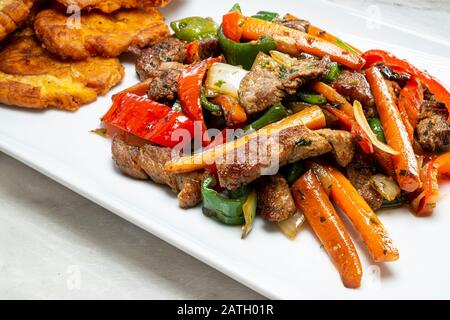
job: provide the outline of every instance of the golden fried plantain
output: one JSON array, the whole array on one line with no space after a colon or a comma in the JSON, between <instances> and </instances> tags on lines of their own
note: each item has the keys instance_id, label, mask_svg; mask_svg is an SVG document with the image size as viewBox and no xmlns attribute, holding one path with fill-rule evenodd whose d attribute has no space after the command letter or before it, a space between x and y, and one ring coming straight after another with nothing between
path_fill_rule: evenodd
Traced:
<instances>
[{"instance_id":1,"label":"golden fried plantain","mask_svg":"<svg viewBox=\"0 0 450 320\"><path fill-rule=\"evenodd\" d=\"M0 103L28 108L41 109L52 107L74 111L82 105L96 100L97 96L105 94L124 77L124 69L117 58L102 58L98 57L90 58L84 61L73 61L61 60L42 48L30 29L26 29L13 38L9 45L0 51Z\"/></svg>"},{"instance_id":2,"label":"golden fried plantain","mask_svg":"<svg viewBox=\"0 0 450 320\"><path fill-rule=\"evenodd\" d=\"M154 7L163 7L168 4L172 0L105 0L56 0L67 7L71 6L75 6L81 9L98 9L106 13L110 13L117 10L121 8L133 8L146 9Z\"/></svg>"},{"instance_id":3,"label":"golden fried plantain","mask_svg":"<svg viewBox=\"0 0 450 320\"><path fill-rule=\"evenodd\" d=\"M4 39L6 36L15 30L26 20L30 13L35 0L0 0L0 40Z\"/></svg>"},{"instance_id":4,"label":"golden fried plantain","mask_svg":"<svg viewBox=\"0 0 450 320\"><path fill-rule=\"evenodd\" d=\"M76 60L82 60L92 56L115 57L126 51L155 44L162 38L169 36L169 31L164 22L164 18L158 10L152 8L148 10L133 9L129 10L125 9L119 10L109 15L99 12L92 11L88 13L81 14L80 18L66 16L62 11L51 9L43 10L36 16L34 25L36 33L48 50L64 59L69 58Z\"/></svg>"}]
</instances>

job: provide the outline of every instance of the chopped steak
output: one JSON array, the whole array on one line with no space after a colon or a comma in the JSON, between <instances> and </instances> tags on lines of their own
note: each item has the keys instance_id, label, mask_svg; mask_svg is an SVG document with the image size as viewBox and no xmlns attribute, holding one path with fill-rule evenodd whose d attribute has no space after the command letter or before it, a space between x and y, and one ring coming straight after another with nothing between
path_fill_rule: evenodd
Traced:
<instances>
[{"instance_id":1,"label":"chopped steak","mask_svg":"<svg viewBox=\"0 0 450 320\"><path fill-rule=\"evenodd\" d=\"M167 173L164 168L165 163L171 159L171 149L148 144L141 148L139 160L140 165L155 183L163 184L167 184L174 192L178 194L178 198L180 207L185 208L193 207L201 201L201 182L204 177L204 172L195 172L183 174L175 174Z\"/></svg>"},{"instance_id":2,"label":"chopped steak","mask_svg":"<svg viewBox=\"0 0 450 320\"><path fill-rule=\"evenodd\" d=\"M201 182L204 177L204 172L195 172L183 174L174 174L168 173L164 170L164 166L171 156L171 149L148 144L140 147L134 146L124 141L118 134L113 140L112 150L113 154L113 158L117 167L124 173L132 177L139 179L150 179L156 183L168 185L173 192L177 193L180 207L187 208L197 205L201 200Z\"/></svg>"},{"instance_id":3,"label":"chopped steak","mask_svg":"<svg viewBox=\"0 0 450 320\"><path fill-rule=\"evenodd\" d=\"M378 68L380 69L380 71L384 77L388 80L397 82L401 87L405 86L408 81L409 81L411 77L408 73L397 72L390 68L386 66L382 66Z\"/></svg>"},{"instance_id":4,"label":"chopped steak","mask_svg":"<svg viewBox=\"0 0 450 320\"><path fill-rule=\"evenodd\" d=\"M121 136L116 135L112 142L112 154L114 162L117 168L127 175L137 179L141 179L145 180L149 178L148 177L144 170L140 167L138 163L139 151L139 147L134 146L125 142Z\"/></svg>"},{"instance_id":5,"label":"chopped steak","mask_svg":"<svg viewBox=\"0 0 450 320\"><path fill-rule=\"evenodd\" d=\"M340 130L323 129L314 131L319 134L327 140L331 145L333 149L333 154L337 162L340 166L345 167L352 161L355 151L355 149L352 136L349 132Z\"/></svg>"},{"instance_id":6,"label":"chopped steak","mask_svg":"<svg viewBox=\"0 0 450 320\"><path fill-rule=\"evenodd\" d=\"M136 69L139 76L142 81L152 77L156 77L161 74L160 67L163 62L176 62L183 63L185 59L186 55L185 43L182 41L174 37L169 37L162 40L157 44L147 49L142 51L136 62Z\"/></svg>"},{"instance_id":7,"label":"chopped steak","mask_svg":"<svg viewBox=\"0 0 450 320\"><path fill-rule=\"evenodd\" d=\"M423 110L420 116L420 119L416 128L416 133L417 139L422 148L434 152L439 150L449 145L450 143L450 126L447 121L448 113L444 105L431 101L425 101L423 105Z\"/></svg>"},{"instance_id":8,"label":"chopped steak","mask_svg":"<svg viewBox=\"0 0 450 320\"><path fill-rule=\"evenodd\" d=\"M219 42L217 38L211 38L207 39L199 40L198 45L199 43L199 51L200 59L202 60L206 59L210 57L215 57L220 55L221 53L221 48Z\"/></svg>"},{"instance_id":9,"label":"chopped steak","mask_svg":"<svg viewBox=\"0 0 450 320\"><path fill-rule=\"evenodd\" d=\"M288 185L286 180L282 175L278 174L273 176L264 176L257 180L256 187L258 195L258 208L262 217L268 221L277 222L285 220L292 216L296 211L296 207Z\"/></svg>"},{"instance_id":10,"label":"chopped steak","mask_svg":"<svg viewBox=\"0 0 450 320\"><path fill-rule=\"evenodd\" d=\"M358 154L355 157L354 161L348 165L347 170L347 177L358 192L366 201L373 210L378 210L381 206L384 200L381 194L378 193L370 184L370 179L376 172L375 168L369 161L365 159L362 155Z\"/></svg>"},{"instance_id":11,"label":"chopped steak","mask_svg":"<svg viewBox=\"0 0 450 320\"><path fill-rule=\"evenodd\" d=\"M294 20L288 19L284 19L280 21L279 22L279 23L287 27L307 33L308 33L310 22L306 20L298 19Z\"/></svg>"},{"instance_id":12,"label":"chopped steak","mask_svg":"<svg viewBox=\"0 0 450 320\"><path fill-rule=\"evenodd\" d=\"M227 159L217 159L216 163L220 185L225 188L230 189L235 189L251 182L263 175L267 175L274 174L280 166L300 160L321 155L332 151L332 148L325 138L303 126L295 126L283 130L277 134L261 137L261 135L252 139L242 146L237 148L234 155L227 154Z\"/></svg>"},{"instance_id":13,"label":"chopped steak","mask_svg":"<svg viewBox=\"0 0 450 320\"><path fill-rule=\"evenodd\" d=\"M178 79L181 72L179 69L167 69L165 70L161 70L160 76L154 79L151 83L147 94L149 99L160 102L164 103L173 101L177 98L178 86Z\"/></svg>"},{"instance_id":14,"label":"chopped steak","mask_svg":"<svg viewBox=\"0 0 450 320\"><path fill-rule=\"evenodd\" d=\"M296 63L290 68L263 69L259 67L249 72L242 80L239 89L239 101L244 108L247 114L253 114L265 110L283 99L288 95L295 94L298 88L305 84L307 81L321 78L327 72L330 62L329 56L325 56L322 60L310 59L298 59Z\"/></svg>"},{"instance_id":15,"label":"chopped steak","mask_svg":"<svg viewBox=\"0 0 450 320\"><path fill-rule=\"evenodd\" d=\"M262 69L258 69L250 72L241 80L239 91L239 99L240 103L244 108L247 114L253 114L262 111L279 102L284 98L286 94L283 90L282 83L277 73Z\"/></svg>"},{"instance_id":16,"label":"chopped steak","mask_svg":"<svg viewBox=\"0 0 450 320\"><path fill-rule=\"evenodd\" d=\"M346 70L343 70L337 79L332 82L331 85L336 91L350 100L352 104L354 100L358 100L364 106L365 112L367 116L372 117L376 115L376 110L373 96L371 92L370 87L364 75L358 72Z\"/></svg>"}]
</instances>

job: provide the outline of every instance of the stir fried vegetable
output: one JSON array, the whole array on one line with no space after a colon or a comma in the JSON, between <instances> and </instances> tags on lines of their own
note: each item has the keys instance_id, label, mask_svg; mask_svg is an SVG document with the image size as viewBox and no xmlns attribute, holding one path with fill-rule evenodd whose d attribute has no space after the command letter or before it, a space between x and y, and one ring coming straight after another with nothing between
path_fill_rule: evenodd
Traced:
<instances>
[{"instance_id":1,"label":"stir fried vegetable","mask_svg":"<svg viewBox=\"0 0 450 320\"><path fill-rule=\"evenodd\" d=\"M173 111L170 107L150 100L134 94L125 92L116 97L112 106L106 114L101 118L104 122L149 141L163 146L172 147L183 141L172 135L178 130L184 130L192 136L194 132L194 122L181 113Z\"/></svg>"},{"instance_id":2,"label":"stir fried vegetable","mask_svg":"<svg viewBox=\"0 0 450 320\"><path fill-rule=\"evenodd\" d=\"M320 179L326 179L328 185L331 180L330 191L330 196L343 211L351 221L363 238L373 260L379 262L393 261L399 258L398 250L394 245L386 230L376 215L367 203L353 186L348 179L335 169L330 166L315 163L312 168L322 167L322 170L314 170Z\"/></svg>"},{"instance_id":3,"label":"stir fried vegetable","mask_svg":"<svg viewBox=\"0 0 450 320\"><path fill-rule=\"evenodd\" d=\"M299 161L292 164L287 167L286 176L286 180L290 186L293 183L300 177L304 170L304 166L302 162L300 161Z\"/></svg>"},{"instance_id":4,"label":"stir fried vegetable","mask_svg":"<svg viewBox=\"0 0 450 320\"><path fill-rule=\"evenodd\" d=\"M261 37L257 40L245 43L240 43L232 40L226 37L223 32L222 28L219 28L218 35L219 43L223 51L224 55L226 59L229 64L237 66L240 66L249 71L258 53L261 52L267 53L271 50L276 49L276 44L273 38L269 37Z\"/></svg>"},{"instance_id":5,"label":"stir fried vegetable","mask_svg":"<svg viewBox=\"0 0 450 320\"><path fill-rule=\"evenodd\" d=\"M384 130L388 144L400 154L392 156L392 158L395 168L398 183L402 189L408 192L413 192L419 187L420 181L417 161L412 146L398 110L388 89L385 81L377 67L372 67L366 70L366 75L375 99L376 104Z\"/></svg>"},{"instance_id":6,"label":"stir fried vegetable","mask_svg":"<svg viewBox=\"0 0 450 320\"><path fill-rule=\"evenodd\" d=\"M298 97L304 102L316 105L321 105L327 103L327 101L326 99L323 95L319 94L312 94L308 93L298 92Z\"/></svg>"},{"instance_id":7,"label":"stir fried vegetable","mask_svg":"<svg viewBox=\"0 0 450 320\"><path fill-rule=\"evenodd\" d=\"M335 210L321 184L313 172L310 169L306 174L296 181L292 187L292 192L296 205L304 214L308 222L320 240L328 254L333 261L341 276L344 286L351 288L359 288L362 276L362 270L361 263L353 243L342 222Z\"/></svg>"},{"instance_id":8,"label":"stir fried vegetable","mask_svg":"<svg viewBox=\"0 0 450 320\"><path fill-rule=\"evenodd\" d=\"M371 129L379 141L386 143L386 141L382 125L381 126L381 122L379 118L369 118L367 120Z\"/></svg>"},{"instance_id":9,"label":"stir fried vegetable","mask_svg":"<svg viewBox=\"0 0 450 320\"><path fill-rule=\"evenodd\" d=\"M201 141L205 143L209 142L209 138L205 136L207 128L205 123L202 109L201 94L202 83L208 68L215 63L222 60L219 58L210 58L195 64L186 66L183 70L178 80L178 93L180 102L184 111L192 120L200 122L202 127L200 128L202 133Z\"/></svg>"},{"instance_id":10,"label":"stir fried vegetable","mask_svg":"<svg viewBox=\"0 0 450 320\"><path fill-rule=\"evenodd\" d=\"M204 179L202 183L201 190L203 202L203 208L208 210L204 213L215 218L222 223L229 225L243 225L245 221L243 210L243 206L248 198L248 189L241 190L241 194L235 199L227 198L211 188L215 186L216 182L214 178L210 176Z\"/></svg>"},{"instance_id":11,"label":"stir fried vegetable","mask_svg":"<svg viewBox=\"0 0 450 320\"><path fill-rule=\"evenodd\" d=\"M435 95L436 100L445 104L450 113L450 94L443 84L442 84L436 79L424 71L420 70L406 61L402 60L387 52L382 50L369 50L362 55L366 62L365 68L368 68L372 66L377 63L382 62L387 66L397 71L407 72L408 74L413 75L423 84L424 84L433 95Z\"/></svg>"},{"instance_id":12,"label":"stir fried vegetable","mask_svg":"<svg viewBox=\"0 0 450 320\"><path fill-rule=\"evenodd\" d=\"M255 190L252 190L249 194L247 199L243 205L243 211L245 222L244 226L242 228L242 239L245 239L248 235L252 229L256 213L257 205L257 194Z\"/></svg>"},{"instance_id":13,"label":"stir fried vegetable","mask_svg":"<svg viewBox=\"0 0 450 320\"><path fill-rule=\"evenodd\" d=\"M305 216L299 212L296 212L295 214L286 220L279 222L276 223L277 227L290 239L295 239L295 238L299 232L305 221Z\"/></svg>"},{"instance_id":14,"label":"stir fried vegetable","mask_svg":"<svg viewBox=\"0 0 450 320\"><path fill-rule=\"evenodd\" d=\"M236 140L195 154L191 156L187 156L171 160L165 164L165 168L166 172L179 173L191 172L197 170L202 169L215 162L215 159L222 157L227 153L232 151L248 142L251 139L259 135L275 134L282 130L293 126L304 125L311 129L317 129L322 128L326 125L325 120L325 116L319 107L312 107L300 112L292 115L277 122L271 124L265 127L263 132L257 131L244 136Z\"/></svg>"},{"instance_id":15,"label":"stir fried vegetable","mask_svg":"<svg viewBox=\"0 0 450 320\"><path fill-rule=\"evenodd\" d=\"M170 25L174 32L176 37L183 40L190 42L196 40L200 40L217 37L217 33L218 27L216 23L212 19L208 18L196 17L189 17L183 19L177 20L170 23Z\"/></svg>"},{"instance_id":16,"label":"stir fried vegetable","mask_svg":"<svg viewBox=\"0 0 450 320\"><path fill-rule=\"evenodd\" d=\"M222 109L220 106L209 101L204 92L204 90L202 90L201 93L201 101L203 108L207 110L211 113L216 116L222 116L223 114Z\"/></svg>"},{"instance_id":17,"label":"stir fried vegetable","mask_svg":"<svg viewBox=\"0 0 450 320\"><path fill-rule=\"evenodd\" d=\"M280 120L288 116L289 114L288 110L280 103L277 103L268 110L259 118L248 125L243 129L245 133L258 130L270 124Z\"/></svg>"},{"instance_id":18,"label":"stir fried vegetable","mask_svg":"<svg viewBox=\"0 0 450 320\"><path fill-rule=\"evenodd\" d=\"M227 14L223 16L222 28L225 36L235 41L244 40L257 40L263 36L268 36L274 38L277 43L277 50L288 53L295 53L305 52L320 57L328 55L335 61L352 69L359 70L364 66L365 60L359 56L334 44L319 38L294 29L289 28L282 25L252 17L245 17L235 10L232 14Z\"/></svg>"},{"instance_id":19,"label":"stir fried vegetable","mask_svg":"<svg viewBox=\"0 0 450 320\"><path fill-rule=\"evenodd\" d=\"M279 19L279 14L274 12L264 11L260 11L253 15L252 17L267 21L271 21L271 22L275 21Z\"/></svg>"},{"instance_id":20,"label":"stir fried vegetable","mask_svg":"<svg viewBox=\"0 0 450 320\"><path fill-rule=\"evenodd\" d=\"M372 187L376 190L383 196L385 200L389 201L393 201L397 199L401 194L401 190L397 183L391 178L393 177L388 177L382 174L376 174L371 177L370 182Z\"/></svg>"},{"instance_id":21,"label":"stir fried vegetable","mask_svg":"<svg viewBox=\"0 0 450 320\"><path fill-rule=\"evenodd\" d=\"M340 73L340 69L338 63L334 62L330 64L330 69L326 76L325 76L323 80L328 83L333 81L337 79L339 77Z\"/></svg>"},{"instance_id":22,"label":"stir fried vegetable","mask_svg":"<svg viewBox=\"0 0 450 320\"><path fill-rule=\"evenodd\" d=\"M221 95L213 99L213 102L221 107L223 111L225 119L228 125L232 125L242 123L247 120L247 116L243 108L236 99L230 97L226 95Z\"/></svg>"},{"instance_id":23,"label":"stir fried vegetable","mask_svg":"<svg viewBox=\"0 0 450 320\"><path fill-rule=\"evenodd\" d=\"M223 63L214 63L211 67L208 73L207 78L205 83L207 90L220 94L228 95L237 99L238 97L238 91L240 84L241 80L246 76L248 72L238 67Z\"/></svg>"}]
</instances>

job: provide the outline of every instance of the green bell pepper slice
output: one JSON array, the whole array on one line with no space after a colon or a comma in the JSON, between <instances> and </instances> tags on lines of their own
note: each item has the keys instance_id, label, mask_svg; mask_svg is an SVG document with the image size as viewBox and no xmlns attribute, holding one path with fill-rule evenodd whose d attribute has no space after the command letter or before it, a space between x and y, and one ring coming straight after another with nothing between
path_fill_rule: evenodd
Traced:
<instances>
[{"instance_id":1,"label":"green bell pepper slice","mask_svg":"<svg viewBox=\"0 0 450 320\"><path fill-rule=\"evenodd\" d=\"M293 183L300 177L304 170L304 166L302 162L298 161L298 162L293 163L287 168L286 175L286 180L290 186Z\"/></svg>"},{"instance_id":2,"label":"green bell pepper slice","mask_svg":"<svg viewBox=\"0 0 450 320\"><path fill-rule=\"evenodd\" d=\"M249 133L247 132L255 130L254 131L258 130L267 125L280 120L288 116L289 116L289 111L280 103L278 103L274 105L269 109L259 118L250 124L243 128L244 133Z\"/></svg>"},{"instance_id":3,"label":"green bell pepper slice","mask_svg":"<svg viewBox=\"0 0 450 320\"><path fill-rule=\"evenodd\" d=\"M229 64L237 66L242 66L245 70L250 70L257 55L261 51L267 53L272 50L276 50L276 44L273 38L264 36L258 40L244 43L238 43L231 40L226 37L223 32L221 27L219 28L218 35L219 43L226 59Z\"/></svg>"},{"instance_id":4,"label":"green bell pepper slice","mask_svg":"<svg viewBox=\"0 0 450 320\"><path fill-rule=\"evenodd\" d=\"M381 122L379 118L370 118L369 117L368 122L372 130L375 134L378 139L379 140L384 143L386 143L386 141L383 128Z\"/></svg>"},{"instance_id":5,"label":"green bell pepper slice","mask_svg":"<svg viewBox=\"0 0 450 320\"><path fill-rule=\"evenodd\" d=\"M203 208L207 209L218 221L228 225L243 225L245 221L243 210L243 206L247 199L249 191L247 187L242 188L235 191L235 195L239 195L239 198L227 198L211 188L215 186L216 182L214 177L209 176L202 181L201 191L203 202Z\"/></svg>"},{"instance_id":6,"label":"green bell pepper slice","mask_svg":"<svg viewBox=\"0 0 450 320\"><path fill-rule=\"evenodd\" d=\"M333 61L330 65L330 69L328 73L324 78L324 82L329 83L335 80L339 77L340 73L340 69L338 63L334 62Z\"/></svg>"},{"instance_id":7,"label":"green bell pepper slice","mask_svg":"<svg viewBox=\"0 0 450 320\"><path fill-rule=\"evenodd\" d=\"M315 105L321 105L326 103L327 101L325 97L323 95L319 94L314 94L298 92L298 97L304 102L309 103Z\"/></svg>"},{"instance_id":8,"label":"green bell pepper slice","mask_svg":"<svg viewBox=\"0 0 450 320\"><path fill-rule=\"evenodd\" d=\"M182 40L190 42L196 40L200 40L212 38L218 37L217 36L218 25L210 18L194 17L188 17L182 19L171 22L170 25L174 32L176 37Z\"/></svg>"},{"instance_id":9,"label":"green bell pepper slice","mask_svg":"<svg viewBox=\"0 0 450 320\"><path fill-rule=\"evenodd\" d=\"M201 99L202 107L207 110L212 114L216 116L222 116L223 114L222 108L220 106L213 103L209 101L204 92L204 90L202 90L201 93Z\"/></svg>"},{"instance_id":10,"label":"green bell pepper slice","mask_svg":"<svg viewBox=\"0 0 450 320\"><path fill-rule=\"evenodd\" d=\"M272 22L278 20L279 18L279 14L274 12L264 11L260 11L251 17Z\"/></svg>"}]
</instances>

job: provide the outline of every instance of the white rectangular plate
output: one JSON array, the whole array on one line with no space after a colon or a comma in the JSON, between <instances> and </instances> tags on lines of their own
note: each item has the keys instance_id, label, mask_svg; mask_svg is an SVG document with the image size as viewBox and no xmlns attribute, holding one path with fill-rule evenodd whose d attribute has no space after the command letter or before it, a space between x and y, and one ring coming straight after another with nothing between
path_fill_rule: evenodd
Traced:
<instances>
[{"instance_id":1,"label":"white rectangular plate","mask_svg":"<svg viewBox=\"0 0 450 320\"><path fill-rule=\"evenodd\" d=\"M291 298L298 299L331 298L357 299L370 298L450 298L450 239L449 188L443 186L437 210L432 217L419 219L403 209L380 212L380 217L400 249L401 260L390 264L374 264L369 260L360 240L354 235L364 267L363 287L358 290L345 289L334 267L310 229L306 227L294 241L288 240L275 228L259 219L247 241L240 240L240 228L225 227L203 216L200 209L182 210L178 208L176 197L163 187L130 179L120 174L113 168L109 141L89 132L99 126L99 119L110 107L110 95L74 113L51 110L39 112L0 106L0 149L104 207L270 298ZM380 48L389 50L435 75L448 86L450 82L450 45L441 40L410 32L406 29L369 20L356 12L319 1L267 1L241 1L244 13L252 14L260 10L272 10L282 13L291 12L335 33L361 49ZM174 0L164 11L168 21L191 15L212 16L217 22L235 1ZM126 65L126 77L115 92L137 82L134 67L129 61Z\"/></svg>"}]
</instances>

